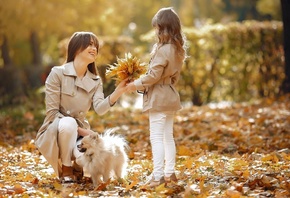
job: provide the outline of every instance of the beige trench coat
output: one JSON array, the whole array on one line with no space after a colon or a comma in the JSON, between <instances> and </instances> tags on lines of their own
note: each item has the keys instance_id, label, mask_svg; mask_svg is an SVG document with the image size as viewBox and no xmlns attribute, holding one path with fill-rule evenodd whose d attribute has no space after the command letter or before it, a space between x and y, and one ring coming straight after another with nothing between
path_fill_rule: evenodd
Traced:
<instances>
[{"instance_id":1,"label":"beige trench coat","mask_svg":"<svg viewBox=\"0 0 290 198\"><path fill-rule=\"evenodd\" d=\"M134 82L138 90L143 90L143 113L149 110L160 111L176 111L182 108L180 100L180 96L175 87L179 79L181 70L183 64L183 60L178 60L176 53L176 47L172 44L165 44L159 47L155 53L152 57L147 74L143 77L136 80Z\"/></svg>"},{"instance_id":2,"label":"beige trench coat","mask_svg":"<svg viewBox=\"0 0 290 198\"><path fill-rule=\"evenodd\" d=\"M46 116L43 123L38 132L35 141L35 143L39 150L53 168L57 176L61 176L61 163L59 159L58 134L58 124L60 119L65 116L70 116L76 119L79 126L90 130L90 126L85 117L87 112L89 111L92 105L95 111L100 115L105 114L110 108L109 98L104 98L103 89L101 79L87 70L86 74L82 79L78 79L72 62L63 65L53 67L46 81L45 89Z\"/></svg>"}]
</instances>

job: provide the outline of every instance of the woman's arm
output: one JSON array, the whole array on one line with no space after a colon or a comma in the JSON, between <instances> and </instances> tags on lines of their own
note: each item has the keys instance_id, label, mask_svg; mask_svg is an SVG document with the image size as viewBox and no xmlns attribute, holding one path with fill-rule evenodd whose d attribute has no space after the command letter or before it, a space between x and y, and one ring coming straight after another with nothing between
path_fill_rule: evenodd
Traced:
<instances>
[{"instance_id":1,"label":"woman's arm","mask_svg":"<svg viewBox=\"0 0 290 198\"><path fill-rule=\"evenodd\" d=\"M109 99L111 100L109 101L111 106L116 103L116 102L121 96L125 91L126 93L126 87L127 79L126 79L122 81L118 84L118 85L114 91L110 96Z\"/></svg>"},{"instance_id":2,"label":"woman's arm","mask_svg":"<svg viewBox=\"0 0 290 198\"><path fill-rule=\"evenodd\" d=\"M102 83L99 84L95 93L93 97L93 105L94 109L97 114L102 115L106 113L115 103L126 90L125 84L126 86L127 79L126 79L122 81L121 81L119 85L116 88L113 93L106 98L104 98L103 88Z\"/></svg>"},{"instance_id":3,"label":"woman's arm","mask_svg":"<svg viewBox=\"0 0 290 198\"><path fill-rule=\"evenodd\" d=\"M57 116L63 117L63 115L59 112L60 102L61 82L60 78L57 73L55 68L53 68L47 78L45 85L45 95L46 113L47 119L52 121Z\"/></svg>"}]
</instances>

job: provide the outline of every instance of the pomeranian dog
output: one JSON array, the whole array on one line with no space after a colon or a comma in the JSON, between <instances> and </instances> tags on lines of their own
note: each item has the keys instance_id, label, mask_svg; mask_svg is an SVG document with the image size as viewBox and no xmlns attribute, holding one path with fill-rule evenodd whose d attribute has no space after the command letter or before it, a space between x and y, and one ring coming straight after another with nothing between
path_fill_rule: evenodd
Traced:
<instances>
[{"instance_id":1,"label":"pomeranian dog","mask_svg":"<svg viewBox=\"0 0 290 198\"><path fill-rule=\"evenodd\" d=\"M111 134L115 131L111 129L106 131L102 134L95 133L84 137L81 142L78 146L79 151L84 153L80 158L81 164L86 171L90 174L94 185L95 186L103 182L107 182L111 177L116 176L119 180L119 178L123 178L126 174L127 165L128 161L128 157L126 151L128 146L124 138L119 135Z\"/></svg>"}]
</instances>

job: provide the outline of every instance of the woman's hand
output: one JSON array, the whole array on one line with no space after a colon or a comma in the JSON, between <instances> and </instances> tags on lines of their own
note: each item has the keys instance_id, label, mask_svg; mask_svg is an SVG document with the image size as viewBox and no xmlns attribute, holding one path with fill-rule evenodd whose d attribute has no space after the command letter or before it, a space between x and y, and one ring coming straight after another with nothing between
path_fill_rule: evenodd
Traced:
<instances>
[{"instance_id":1,"label":"woman's hand","mask_svg":"<svg viewBox=\"0 0 290 198\"><path fill-rule=\"evenodd\" d=\"M95 132L89 129L85 129L80 127L78 127L78 134L81 136L85 136L95 133Z\"/></svg>"},{"instance_id":2,"label":"woman's hand","mask_svg":"<svg viewBox=\"0 0 290 198\"><path fill-rule=\"evenodd\" d=\"M123 80L117 85L117 86L115 90L115 91L123 93L126 92L126 85L128 82L128 78Z\"/></svg>"},{"instance_id":3,"label":"woman's hand","mask_svg":"<svg viewBox=\"0 0 290 198\"><path fill-rule=\"evenodd\" d=\"M115 104L115 103L123 93L125 93L127 89L126 86L127 82L128 84L128 79L125 79L123 80L119 83L114 91L110 96L109 99L110 99L110 103L111 105L114 104Z\"/></svg>"}]
</instances>

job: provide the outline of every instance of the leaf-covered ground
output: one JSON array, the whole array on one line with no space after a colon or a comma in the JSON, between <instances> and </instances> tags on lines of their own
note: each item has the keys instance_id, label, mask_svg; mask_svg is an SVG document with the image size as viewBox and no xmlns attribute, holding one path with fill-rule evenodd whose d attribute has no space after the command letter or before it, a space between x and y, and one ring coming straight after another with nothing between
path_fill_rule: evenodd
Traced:
<instances>
[{"instance_id":1,"label":"leaf-covered ground","mask_svg":"<svg viewBox=\"0 0 290 198\"><path fill-rule=\"evenodd\" d=\"M142 114L139 110L122 109L116 107L104 116L100 117L91 112L89 118L94 130L101 132L106 128L119 127L119 133L124 135L128 141L130 146L129 156L130 160L127 177L122 181L113 180L96 188L93 187L91 181L87 178L77 184L69 184L63 185L58 182L51 168L37 150L32 142L36 132L22 134L9 127L15 123L8 117L1 118L2 125L0 135L0 197L228 197L232 198L241 197L290 197L290 95L275 99L265 99L252 103L240 103L223 106L219 104L187 108L183 109L176 115L175 130L175 136L177 148L177 160L176 169L179 182L166 187L162 185L154 189L147 189L141 184L150 173L152 169L151 156L151 149L149 141L148 118L146 114ZM38 127L31 112L26 112L22 119L29 119L29 128Z\"/></svg>"}]
</instances>

